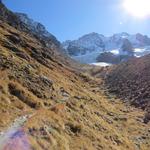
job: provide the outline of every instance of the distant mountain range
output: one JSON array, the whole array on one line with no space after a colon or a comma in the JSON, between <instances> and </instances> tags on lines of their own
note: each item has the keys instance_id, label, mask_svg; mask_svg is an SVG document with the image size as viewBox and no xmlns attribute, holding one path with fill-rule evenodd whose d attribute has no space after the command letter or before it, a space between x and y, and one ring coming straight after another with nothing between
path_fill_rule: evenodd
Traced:
<instances>
[{"instance_id":1,"label":"distant mountain range","mask_svg":"<svg viewBox=\"0 0 150 150\"><path fill-rule=\"evenodd\" d=\"M107 37L101 34L95 33L94 32L83 36L76 40L70 41L66 41L62 43L66 53L76 60L77 60L83 63L88 63L103 62L103 56L105 56L105 63L107 59L109 63L117 63L121 61L127 60L127 58L134 57L140 57L146 54L150 53L150 38L147 36L139 33L132 35L125 32L115 34L109 37ZM110 62L110 57L116 60L112 61L114 62ZM117 60L119 59L120 61Z\"/></svg>"},{"instance_id":2,"label":"distant mountain range","mask_svg":"<svg viewBox=\"0 0 150 150\"><path fill-rule=\"evenodd\" d=\"M124 32L117 34L115 34L109 37L104 36L104 35L93 32L94 33L87 34L81 37L76 40L70 41L66 41L62 43L59 42L55 36L48 32L44 26L42 24L31 19L25 14L21 13L15 13L13 14L7 9L2 5L1 6L1 11L0 9L1 14L0 18L3 20L7 21L10 25L14 26L14 27L24 31L30 32L44 44L46 48L55 48L62 52L66 52L64 53L67 54L72 58L82 63L89 63L87 64L102 62L112 64L116 64L121 62L127 60L132 57L140 57L142 56L150 53L150 39L148 36L140 34L140 33L133 35Z\"/></svg>"}]
</instances>

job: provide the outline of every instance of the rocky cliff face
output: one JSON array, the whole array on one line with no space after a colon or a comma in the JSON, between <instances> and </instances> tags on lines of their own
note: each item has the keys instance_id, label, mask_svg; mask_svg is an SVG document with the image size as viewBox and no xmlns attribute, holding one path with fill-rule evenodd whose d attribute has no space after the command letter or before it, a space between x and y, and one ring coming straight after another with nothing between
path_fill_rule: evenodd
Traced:
<instances>
[{"instance_id":1,"label":"rocky cliff face","mask_svg":"<svg viewBox=\"0 0 150 150\"><path fill-rule=\"evenodd\" d=\"M92 33L85 35L81 37L77 40L71 41L67 41L63 43L63 45L66 50L70 56L74 56L75 54L75 56L82 55L86 55L84 54L89 53L95 51L103 51L105 48L105 46L102 39L103 36L96 33Z\"/></svg>"},{"instance_id":2,"label":"rocky cliff face","mask_svg":"<svg viewBox=\"0 0 150 150\"><path fill-rule=\"evenodd\" d=\"M130 56L133 57L134 55L134 49L131 42L127 39L124 39L120 50L120 54L122 55L126 55L130 57Z\"/></svg>"}]
</instances>

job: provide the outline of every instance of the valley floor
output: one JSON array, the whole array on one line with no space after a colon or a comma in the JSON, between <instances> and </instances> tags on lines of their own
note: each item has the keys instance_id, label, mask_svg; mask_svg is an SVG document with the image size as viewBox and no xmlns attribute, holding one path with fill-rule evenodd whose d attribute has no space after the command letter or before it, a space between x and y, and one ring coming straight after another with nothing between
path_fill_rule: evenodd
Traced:
<instances>
[{"instance_id":1,"label":"valley floor","mask_svg":"<svg viewBox=\"0 0 150 150\"><path fill-rule=\"evenodd\" d=\"M88 89L86 88L81 96L71 97L64 103L59 102L49 109L45 108L40 109L33 112L35 113L32 118L28 118L22 127L26 134L27 144L31 148L29 149L41 150L45 149L49 150L80 150L123 150L127 149L134 150L149 150L150 144L150 130L149 125L144 124L143 121L144 112L140 110L123 103L118 99L101 88L96 82L91 81L89 85ZM8 142L3 150L16 150L20 145L20 141L15 140L18 138L14 139L12 138L8 139ZM18 126L18 130L13 132L17 132L20 130Z\"/></svg>"}]
</instances>

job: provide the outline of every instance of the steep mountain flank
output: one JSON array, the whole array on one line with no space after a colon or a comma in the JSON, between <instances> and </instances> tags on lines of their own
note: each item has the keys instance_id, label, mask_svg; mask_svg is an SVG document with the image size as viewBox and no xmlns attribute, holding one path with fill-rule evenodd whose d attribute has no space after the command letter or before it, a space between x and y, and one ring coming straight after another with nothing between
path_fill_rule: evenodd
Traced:
<instances>
[{"instance_id":1,"label":"steep mountain flank","mask_svg":"<svg viewBox=\"0 0 150 150\"><path fill-rule=\"evenodd\" d=\"M1 14L0 18L1 20L6 22L10 25L21 31L23 31L29 34L30 34L36 38L43 44L47 47L49 48L52 47L59 47L60 49L60 43L56 38L56 37L46 31L45 27L41 24L37 22L35 22L31 19L25 14L19 13L14 13L7 9L3 3L0 3L0 14Z\"/></svg>"},{"instance_id":2,"label":"steep mountain flank","mask_svg":"<svg viewBox=\"0 0 150 150\"><path fill-rule=\"evenodd\" d=\"M90 76L86 75L86 72L79 71L81 66L62 54L61 55L59 46L51 40L47 46L42 42L40 37L35 35L27 30L21 29L21 24L28 26L18 19L15 14L6 9L2 10L4 5L0 11L6 12L0 22L0 149L5 150L17 150L24 149L24 145L29 150L112 150L123 150L128 149L133 150L137 149L144 150L149 150L150 142L149 125L143 123L144 112L136 108L124 105L121 101L102 88L102 79L94 79ZM13 16L15 20L11 23L10 18Z\"/></svg>"},{"instance_id":3,"label":"steep mountain flank","mask_svg":"<svg viewBox=\"0 0 150 150\"><path fill-rule=\"evenodd\" d=\"M56 46L60 48L61 47L60 43L56 38L55 36L48 32L44 26L42 24L31 19L25 14L21 13L15 13L15 14L20 20L22 22L26 25L29 31L36 37L40 39L43 44L45 44L45 46L51 48L49 47Z\"/></svg>"},{"instance_id":4,"label":"steep mountain flank","mask_svg":"<svg viewBox=\"0 0 150 150\"><path fill-rule=\"evenodd\" d=\"M140 58L131 60L125 63L123 63L113 68L109 74L106 78L106 83L109 87L111 92L115 93L116 94L121 98L126 101L128 101L133 105L137 107L139 107L149 112L150 108L150 55L148 55Z\"/></svg>"}]
</instances>

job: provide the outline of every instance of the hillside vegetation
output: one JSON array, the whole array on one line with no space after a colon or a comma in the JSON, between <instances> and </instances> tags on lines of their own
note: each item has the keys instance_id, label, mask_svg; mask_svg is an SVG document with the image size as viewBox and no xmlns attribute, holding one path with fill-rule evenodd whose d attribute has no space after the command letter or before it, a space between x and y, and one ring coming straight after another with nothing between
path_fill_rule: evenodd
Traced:
<instances>
[{"instance_id":1,"label":"hillside vegetation","mask_svg":"<svg viewBox=\"0 0 150 150\"><path fill-rule=\"evenodd\" d=\"M28 141L28 149L35 150L127 150L149 150L150 144L150 133L149 124L143 123L144 111L125 104L119 99L112 95L104 88L102 79L93 77L84 71L83 73L79 67L83 66L73 61L59 51L59 46L51 41L54 46L50 47L46 47L44 43L40 39L29 32L21 29L3 20L4 21L0 21L0 128L1 134L8 130L12 123L16 123L16 119L25 115L32 115L25 118L23 125L21 121L21 130L18 130L19 138L16 133L10 139L10 141L5 141L4 146L5 150L12 150L23 149L18 147L20 138L25 134ZM16 143L12 144L13 139ZM0 144L2 139L0 135ZM21 136L20 132L24 132ZM1 150L4 147L0 147Z\"/></svg>"}]
</instances>

